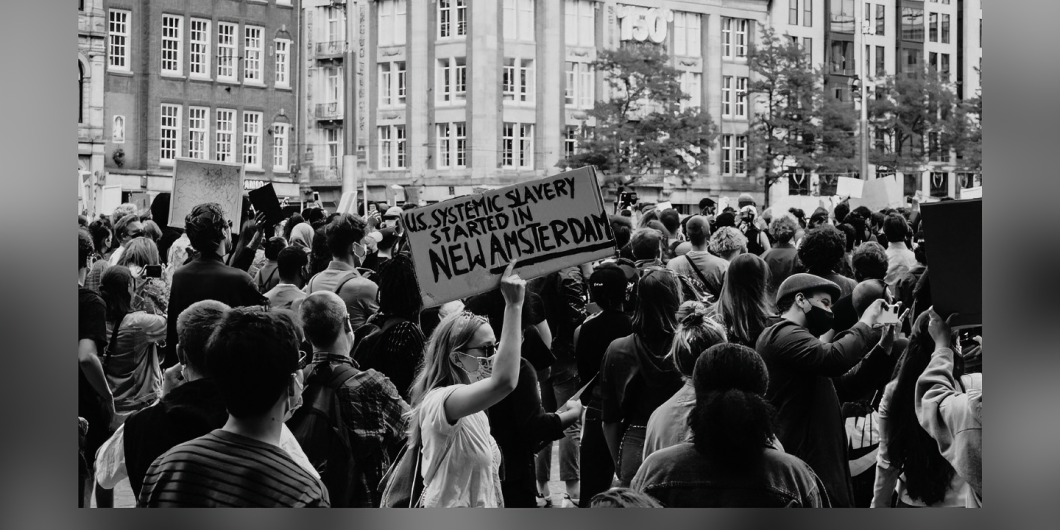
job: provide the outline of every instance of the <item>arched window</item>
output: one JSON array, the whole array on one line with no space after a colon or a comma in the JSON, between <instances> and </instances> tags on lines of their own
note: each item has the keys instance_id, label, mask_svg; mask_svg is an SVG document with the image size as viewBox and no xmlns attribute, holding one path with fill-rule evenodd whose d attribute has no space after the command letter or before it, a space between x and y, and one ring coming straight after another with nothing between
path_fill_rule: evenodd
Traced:
<instances>
[{"instance_id":1,"label":"arched window","mask_svg":"<svg viewBox=\"0 0 1060 530\"><path fill-rule=\"evenodd\" d=\"M78 124L83 123L84 97L84 69L82 63L78 60Z\"/></svg>"}]
</instances>

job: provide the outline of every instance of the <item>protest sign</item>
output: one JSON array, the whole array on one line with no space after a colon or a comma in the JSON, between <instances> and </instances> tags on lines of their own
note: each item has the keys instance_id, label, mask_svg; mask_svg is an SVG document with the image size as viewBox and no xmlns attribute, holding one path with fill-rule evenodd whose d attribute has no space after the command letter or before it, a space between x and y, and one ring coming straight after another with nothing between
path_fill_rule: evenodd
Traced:
<instances>
[{"instance_id":1,"label":"protest sign","mask_svg":"<svg viewBox=\"0 0 1060 530\"><path fill-rule=\"evenodd\" d=\"M593 168L587 167L537 180L454 199L404 212L401 217L407 233L424 306L430 307L495 289L510 260L517 260L516 271L523 279L531 279L571 266L614 255L617 250Z\"/></svg>"},{"instance_id":2,"label":"protest sign","mask_svg":"<svg viewBox=\"0 0 1060 530\"><path fill-rule=\"evenodd\" d=\"M865 206L875 212L886 208L895 208L904 206L904 202L902 184L895 175L864 181L861 198L850 198L849 203L852 210L860 206Z\"/></svg>"},{"instance_id":3,"label":"protest sign","mask_svg":"<svg viewBox=\"0 0 1060 530\"><path fill-rule=\"evenodd\" d=\"M212 202L220 205L226 218L234 224L239 224L241 217L244 169L242 164L237 164L182 158L176 158L173 177L173 188L170 207L169 226L183 229L185 218L196 205Z\"/></svg>"},{"instance_id":4,"label":"protest sign","mask_svg":"<svg viewBox=\"0 0 1060 530\"><path fill-rule=\"evenodd\" d=\"M102 187L102 201L101 212L105 215L111 215L115 209L121 204L122 190L120 183L115 185L106 185Z\"/></svg>"},{"instance_id":5,"label":"protest sign","mask_svg":"<svg viewBox=\"0 0 1060 530\"><path fill-rule=\"evenodd\" d=\"M838 177L837 191L836 196L854 198L858 199L862 198L863 188L865 181L857 178L842 177Z\"/></svg>"},{"instance_id":6,"label":"protest sign","mask_svg":"<svg viewBox=\"0 0 1060 530\"><path fill-rule=\"evenodd\" d=\"M947 201L921 205L922 224L925 236L929 264L928 271L932 303L936 312L944 319L957 312L952 328L982 326L982 199L973 200Z\"/></svg>"},{"instance_id":7,"label":"protest sign","mask_svg":"<svg viewBox=\"0 0 1060 530\"><path fill-rule=\"evenodd\" d=\"M282 221L284 218L279 201L272 183L271 182L254 190L248 192L249 199L251 203L256 211L265 213L268 224L275 225Z\"/></svg>"},{"instance_id":8,"label":"protest sign","mask_svg":"<svg viewBox=\"0 0 1060 530\"><path fill-rule=\"evenodd\" d=\"M669 201L664 201L666 202L661 202L656 205L655 209L659 211L660 213L665 210L669 209L673 209L673 204Z\"/></svg>"},{"instance_id":9,"label":"protest sign","mask_svg":"<svg viewBox=\"0 0 1060 530\"><path fill-rule=\"evenodd\" d=\"M344 213L357 214L356 206L357 191L350 191L342 194L336 213L342 214Z\"/></svg>"}]
</instances>

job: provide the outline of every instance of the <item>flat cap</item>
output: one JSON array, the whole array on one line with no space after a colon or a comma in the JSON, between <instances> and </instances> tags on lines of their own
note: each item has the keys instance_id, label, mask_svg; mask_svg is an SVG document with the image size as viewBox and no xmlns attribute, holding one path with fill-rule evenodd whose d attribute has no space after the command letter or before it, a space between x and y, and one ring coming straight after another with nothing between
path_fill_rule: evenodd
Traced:
<instances>
[{"instance_id":1,"label":"flat cap","mask_svg":"<svg viewBox=\"0 0 1060 530\"><path fill-rule=\"evenodd\" d=\"M815 275L804 273L797 273L789 277L783 281L777 292L775 300L778 302L789 295L809 291L825 291L831 294L833 301L839 298L842 292L839 286L835 283Z\"/></svg>"}]
</instances>

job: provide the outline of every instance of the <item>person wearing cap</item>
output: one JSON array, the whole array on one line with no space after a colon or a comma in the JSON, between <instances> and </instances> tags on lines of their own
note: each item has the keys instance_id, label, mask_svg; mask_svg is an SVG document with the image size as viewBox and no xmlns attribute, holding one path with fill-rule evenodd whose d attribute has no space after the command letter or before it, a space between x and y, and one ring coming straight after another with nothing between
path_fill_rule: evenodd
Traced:
<instances>
[{"instance_id":1,"label":"person wearing cap","mask_svg":"<svg viewBox=\"0 0 1060 530\"><path fill-rule=\"evenodd\" d=\"M768 238L765 234L763 229L758 226L756 206L748 204L740 208L739 223L738 227L747 239L747 252L760 256L771 248Z\"/></svg>"},{"instance_id":2,"label":"person wearing cap","mask_svg":"<svg viewBox=\"0 0 1060 530\"><path fill-rule=\"evenodd\" d=\"M755 206L756 204L755 200L749 193L743 193L739 195L737 202L737 207L742 210L746 205Z\"/></svg>"},{"instance_id":3,"label":"person wearing cap","mask_svg":"<svg viewBox=\"0 0 1060 530\"><path fill-rule=\"evenodd\" d=\"M850 507L854 505L847 455L847 439L840 407L840 401L832 379L844 375L862 359L877 336L874 329L886 303L883 299L874 301L866 310L857 324L828 344L817 339L832 327L831 301L839 298L841 291L835 283L811 274L799 273L791 276L782 283L776 295L777 307L780 314L759 336L755 349L764 360L769 372L769 387L765 395L776 410L780 433L779 438L786 451L808 463L825 484L833 506ZM884 333L884 340L889 335L893 340L893 333Z\"/></svg>"},{"instance_id":4,"label":"person wearing cap","mask_svg":"<svg viewBox=\"0 0 1060 530\"><path fill-rule=\"evenodd\" d=\"M301 249L294 247L288 247L281 250L277 258L277 272L279 276L279 281L273 288L266 292L265 296L269 301L272 308L293 310L297 311L302 301L308 295L302 290L305 284L304 269L308 262L308 257Z\"/></svg>"},{"instance_id":5,"label":"person wearing cap","mask_svg":"<svg viewBox=\"0 0 1060 530\"><path fill-rule=\"evenodd\" d=\"M636 270L627 266L628 271L616 264L608 263L597 268L589 278L588 286L591 299L601 310L587 318L574 332L575 357L577 361L580 386L587 386L580 397L586 409L580 451L580 465L581 487L580 507L588 507L592 498L610 487L615 470L602 429L602 396L597 384L597 377L606 349L614 340L633 334L630 319L624 309L636 281Z\"/></svg>"},{"instance_id":6,"label":"person wearing cap","mask_svg":"<svg viewBox=\"0 0 1060 530\"><path fill-rule=\"evenodd\" d=\"M400 217L404 210L400 207L394 206L386 210L383 216L383 222L379 228L384 229L390 228L394 230L394 234L396 237L395 245L391 245L392 253L397 253L404 250L404 245L402 241L404 233L404 229Z\"/></svg>"}]
</instances>

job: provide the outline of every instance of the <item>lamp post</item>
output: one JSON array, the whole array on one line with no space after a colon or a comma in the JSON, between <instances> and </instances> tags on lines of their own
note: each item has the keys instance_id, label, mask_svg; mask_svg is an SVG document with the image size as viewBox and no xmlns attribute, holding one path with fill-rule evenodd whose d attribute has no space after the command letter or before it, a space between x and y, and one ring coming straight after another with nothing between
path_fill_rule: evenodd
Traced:
<instances>
[{"instance_id":1,"label":"lamp post","mask_svg":"<svg viewBox=\"0 0 1060 530\"><path fill-rule=\"evenodd\" d=\"M857 69L859 75L855 77L860 80L859 84L860 108L859 128L860 144L860 178L867 181L869 177L868 149L867 96L866 86L868 77L868 68L867 63L868 57L866 53L867 47L865 35L875 35L875 29L868 17L869 13L865 11L865 18L856 24L858 40L856 39L861 59Z\"/></svg>"}]
</instances>

